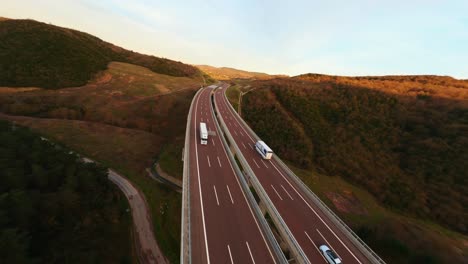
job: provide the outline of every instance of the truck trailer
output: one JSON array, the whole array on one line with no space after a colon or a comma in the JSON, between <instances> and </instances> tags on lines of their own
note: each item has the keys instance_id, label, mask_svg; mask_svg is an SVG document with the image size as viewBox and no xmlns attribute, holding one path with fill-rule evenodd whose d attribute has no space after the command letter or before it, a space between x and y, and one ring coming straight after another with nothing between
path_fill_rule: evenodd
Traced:
<instances>
[{"instance_id":1,"label":"truck trailer","mask_svg":"<svg viewBox=\"0 0 468 264\"><path fill-rule=\"evenodd\" d=\"M207 145L208 141L208 133L207 128L205 123L201 122L200 125L200 131L199 129L200 134L201 144L203 145Z\"/></svg>"},{"instance_id":2,"label":"truck trailer","mask_svg":"<svg viewBox=\"0 0 468 264\"><path fill-rule=\"evenodd\" d=\"M264 159L271 159L272 155L273 155L273 151L264 143L266 142L261 141L257 141L255 144L255 148L259 153L262 157Z\"/></svg>"}]
</instances>

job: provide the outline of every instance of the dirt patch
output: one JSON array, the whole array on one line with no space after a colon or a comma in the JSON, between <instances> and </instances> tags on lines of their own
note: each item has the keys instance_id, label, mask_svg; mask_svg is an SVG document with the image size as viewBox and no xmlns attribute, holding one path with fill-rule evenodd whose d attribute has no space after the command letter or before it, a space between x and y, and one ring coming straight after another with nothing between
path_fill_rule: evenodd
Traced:
<instances>
[{"instance_id":1,"label":"dirt patch","mask_svg":"<svg viewBox=\"0 0 468 264\"><path fill-rule=\"evenodd\" d=\"M159 84L154 84L154 86L158 89L160 93L167 93L171 92L171 89L167 88L165 85Z\"/></svg>"},{"instance_id":2,"label":"dirt patch","mask_svg":"<svg viewBox=\"0 0 468 264\"><path fill-rule=\"evenodd\" d=\"M93 84L97 84L97 85L101 84L105 84L111 81L112 79L112 74L108 73L109 72L104 72L103 74L96 78L96 79L93 83Z\"/></svg>"},{"instance_id":3,"label":"dirt patch","mask_svg":"<svg viewBox=\"0 0 468 264\"><path fill-rule=\"evenodd\" d=\"M0 87L0 94L5 93L10 93L25 92L39 90L41 90L41 88L35 87Z\"/></svg>"},{"instance_id":4,"label":"dirt patch","mask_svg":"<svg viewBox=\"0 0 468 264\"><path fill-rule=\"evenodd\" d=\"M345 213L349 213L359 215L367 215L368 213L367 209L364 208L361 203L357 198L351 191L347 190L343 190L342 193L328 192L327 191L326 195L333 203L337 209L341 212Z\"/></svg>"}]
</instances>

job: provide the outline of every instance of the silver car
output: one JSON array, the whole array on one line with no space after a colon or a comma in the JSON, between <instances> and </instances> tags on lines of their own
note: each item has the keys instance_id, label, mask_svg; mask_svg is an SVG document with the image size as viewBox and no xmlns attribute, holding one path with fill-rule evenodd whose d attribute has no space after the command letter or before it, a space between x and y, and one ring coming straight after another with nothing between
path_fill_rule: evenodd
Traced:
<instances>
[{"instance_id":1,"label":"silver car","mask_svg":"<svg viewBox=\"0 0 468 264\"><path fill-rule=\"evenodd\" d=\"M337 256L335 252L332 251L329 247L325 245L321 245L319 248L322 253L327 261L331 264L338 264L342 263L341 259Z\"/></svg>"}]
</instances>

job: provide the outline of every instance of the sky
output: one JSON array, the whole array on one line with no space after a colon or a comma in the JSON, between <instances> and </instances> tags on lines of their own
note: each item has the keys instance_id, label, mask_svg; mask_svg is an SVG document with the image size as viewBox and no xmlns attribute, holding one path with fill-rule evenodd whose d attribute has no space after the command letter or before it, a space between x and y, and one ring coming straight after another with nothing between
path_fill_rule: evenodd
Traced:
<instances>
[{"instance_id":1,"label":"sky","mask_svg":"<svg viewBox=\"0 0 468 264\"><path fill-rule=\"evenodd\" d=\"M86 32L124 48L143 53L180 61L191 64L205 64L218 67L224 66L273 74L296 75L306 73L316 73L352 76L361 75L429 74L446 75L468 80L468 0L448 0L444 1L428 0L341 0L267 0L229 0L224 1L208 0L51 0L0 0L0 16L11 18L28 18Z\"/></svg>"}]
</instances>

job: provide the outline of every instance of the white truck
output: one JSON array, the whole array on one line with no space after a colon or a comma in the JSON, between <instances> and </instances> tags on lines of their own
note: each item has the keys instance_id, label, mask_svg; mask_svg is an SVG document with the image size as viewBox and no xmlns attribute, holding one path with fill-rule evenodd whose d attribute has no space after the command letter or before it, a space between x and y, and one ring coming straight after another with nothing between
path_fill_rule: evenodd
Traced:
<instances>
[{"instance_id":1,"label":"white truck","mask_svg":"<svg viewBox=\"0 0 468 264\"><path fill-rule=\"evenodd\" d=\"M255 144L255 149L259 152L263 159L271 159L272 155L273 155L273 151L264 143L266 142L261 141L257 141Z\"/></svg>"},{"instance_id":2,"label":"white truck","mask_svg":"<svg viewBox=\"0 0 468 264\"><path fill-rule=\"evenodd\" d=\"M199 129L200 134L201 144L203 145L207 145L208 141L208 133L207 128L205 123L201 122L200 125L200 131Z\"/></svg>"}]
</instances>

